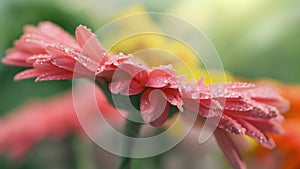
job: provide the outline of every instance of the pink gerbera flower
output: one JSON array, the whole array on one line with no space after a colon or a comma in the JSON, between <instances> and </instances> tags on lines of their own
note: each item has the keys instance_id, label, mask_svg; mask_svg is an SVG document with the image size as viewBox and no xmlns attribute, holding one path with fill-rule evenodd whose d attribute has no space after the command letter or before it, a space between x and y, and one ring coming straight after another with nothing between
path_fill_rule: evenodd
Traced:
<instances>
[{"instance_id":1,"label":"pink gerbera flower","mask_svg":"<svg viewBox=\"0 0 300 169\"><path fill-rule=\"evenodd\" d=\"M220 119L219 123L214 125L218 127L215 132L215 136L229 161L235 169L239 169L246 168L239 154L230 137L231 134L239 135L246 134L258 141L260 144L268 148L272 148L275 146L273 140L268 137L266 133L281 134L280 122L282 119L281 113L286 111L289 107L289 103L278 95L273 89L263 86L256 86L252 84L244 83L229 83L224 86L220 85L212 85L208 86L201 83L183 83L181 77L178 77L176 71L169 66L162 66L155 68L149 68L136 61L132 55L125 55L121 53L116 55L107 53L95 35L90 30L83 26L78 26L76 30L76 41L65 32L55 25L48 22L43 22L37 27L30 26L25 28L25 33L20 40L15 43L15 48L8 51L7 55L2 61L7 64L32 67L16 75L15 79L17 80L26 78L37 77L36 81L70 79L74 77L96 77L97 80L103 80L108 86L111 93L124 95L128 96L137 95L142 98L139 100L141 115L145 122L157 127L163 125L169 116L171 106L176 107L179 111L183 111L183 106L206 119Z\"/></svg>"}]
</instances>

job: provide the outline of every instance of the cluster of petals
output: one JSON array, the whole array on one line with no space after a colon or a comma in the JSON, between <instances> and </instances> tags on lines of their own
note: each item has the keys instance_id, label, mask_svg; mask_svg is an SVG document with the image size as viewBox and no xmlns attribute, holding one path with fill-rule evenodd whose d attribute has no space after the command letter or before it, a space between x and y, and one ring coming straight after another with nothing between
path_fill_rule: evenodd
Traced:
<instances>
[{"instance_id":1,"label":"cluster of petals","mask_svg":"<svg viewBox=\"0 0 300 169\"><path fill-rule=\"evenodd\" d=\"M175 106L181 111L187 109L198 114L207 119L214 118L221 119L217 125L218 129L214 132L217 139L234 168L245 168L235 147L230 139L229 133L242 135L243 134L248 135L256 140L265 147L270 148L274 148L274 142L265 133L274 133L278 134L282 133L279 122L283 120L281 113L286 111L289 107L289 103L284 99L273 89L266 86L258 86L246 83L230 83L223 85L205 85L200 82L196 83L189 83L183 82L183 78L178 76L171 66L162 66L154 68L149 68L135 60L132 55L118 54L111 54L106 51L96 37L90 30L83 26L78 26L76 30L76 41L59 27L49 22L45 22L36 27L29 26L25 28L25 34L15 44L15 48L8 51L7 55L2 61L7 64L22 66L29 66L31 69L26 70L16 75L16 80L33 77L37 77L36 81L47 80L53 80L70 79L76 77L85 77L90 76L99 79L104 79L109 85L110 91L115 94L129 95L134 95L141 94L140 106L141 114L145 122L149 122L152 126L161 126L168 118L170 106Z\"/></svg>"},{"instance_id":2,"label":"cluster of petals","mask_svg":"<svg viewBox=\"0 0 300 169\"><path fill-rule=\"evenodd\" d=\"M205 85L201 83L195 84L186 84L182 86L181 90L184 106L191 111L196 112L206 119L212 119L211 121L217 125L218 127L214 133L217 141L228 159L234 168L246 168L246 167L239 154L237 149L234 144L229 133L236 135L248 135L254 139L263 146L270 149L274 148L275 146L273 139L268 136L267 133L282 134L283 131L280 125L284 119L281 113L288 111L289 107L289 102L280 96L277 91L270 87L261 85L258 86L253 84L240 82L230 83L223 85Z\"/></svg>"},{"instance_id":3,"label":"cluster of petals","mask_svg":"<svg viewBox=\"0 0 300 169\"><path fill-rule=\"evenodd\" d=\"M115 94L119 93L125 95L135 95L143 92L147 88L142 97L141 106L142 116L146 122L150 122L153 126L161 126L167 119L169 111L171 105L177 106L179 110L183 110L179 90L180 81L176 74L170 65L151 69L135 60L132 55L124 55L122 52L116 55L107 53L98 40L96 35L92 33L90 29L80 25L76 30L76 41L67 33L59 27L50 22L42 22L36 27L27 25L24 29L24 34L19 40L15 42L15 48L11 49L7 52L7 56L2 59L3 63L16 66L31 67L15 76L15 80L19 80L29 78L36 77L36 81L53 80L58 80L71 79L77 77L93 77L110 82L109 87L110 91ZM156 115L152 115L156 111L155 107L157 107L154 103L150 104L149 97L152 89L161 89L162 93L157 95L162 99L166 98L168 102L164 106L164 111Z\"/></svg>"}]
</instances>

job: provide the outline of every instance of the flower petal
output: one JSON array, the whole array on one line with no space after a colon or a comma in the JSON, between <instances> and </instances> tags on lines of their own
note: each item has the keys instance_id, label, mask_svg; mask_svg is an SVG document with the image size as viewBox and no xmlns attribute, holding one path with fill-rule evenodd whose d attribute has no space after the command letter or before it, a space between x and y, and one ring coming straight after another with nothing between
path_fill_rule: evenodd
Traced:
<instances>
[{"instance_id":1,"label":"flower petal","mask_svg":"<svg viewBox=\"0 0 300 169\"><path fill-rule=\"evenodd\" d=\"M77 64L78 63L74 60L70 58L62 57L59 57L51 59L51 64L52 64L58 67L63 69L68 70L75 73L75 72L78 73L86 75L93 76L94 74L86 68L79 63Z\"/></svg>"},{"instance_id":2,"label":"flower petal","mask_svg":"<svg viewBox=\"0 0 300 169\"><path fill-rule=\"evenodd\" d=\"M155 127L159 127L161 126L167 121L170 109L170 104L166 103L166 104L165 108L163 112L158 118L151 122L150 123L151 125Z\"/></svg>"},{"instance_id":3,"label":"flower petal","mask_svg":"<svg viewBox=\"0 0 300 169\"><path fill-rule=\"evenodd\" d=\"M43 71L36 69L29 69L25 70L21 72L19 72L16 76L15 74L14 80L18 81L19 80L30 78L36 77L43 73Z\"/></svg>"},{"instance_id":4,"label":"flower petal","mask_svg":"<svg viewBox=\"0 0 300 169\"><path fill-rule=\"evenodd\" d=\"M20 66L23 66L28 67L33 66L29 63L26 63L25 60L32 55L31 53L24 51L23 51L16 49L11 49L7 51L7 53L6 57L2 58L2 62L5 64Z\"/></svg>"},{"instance_id":5,"label":"flower petal","mask_svg":"<svg viewBox=\"0 0 300 169\"><path fill-rule=\"evenodd\" d=\"M90 60L91 61L87 60L87 64L90 64L90 68L95 71L99 65L98 65L102 59L106 54L106 50L103 48L96 35L91 32L91 30L84 26L80 25L81 26L78 26L75 33L76 33L76 39L79 45L82 49L82 55L86 55Z\"/></svg>"},{"instance_id":6,"label":"flower petal","mask_svg":"<svg viewBox=\"0 0 300 169\"><path fill-rule=\"evenodd\" d=\"M135 95L140 93L144 90L144 86L140 85L139 83L134 80L130 79L123 79L125 80L120 80L115 82L111 82L109 85L109 88L112 93L117 94L119 93L123 95Z\"/></svg>"},{"instance_id":7,"label":"flower petal","mask_svg":"<svg viewBox=\"0 0 300 169\"><path fill-rule=\"evenodd\" d=\"M146 123L149 123L153 126L158 127L164 124L168 117L168 115L170 110L170 106L167 102L162 91L157 89L147 89L143 94L141 98L140 109L142 117Z\"/></svg>"},{"instance_id":8,"label":"flower petal","mask_svg":"<svg viewBox=\"0 0 300 169\"><path fill-rule=\"evenodd\" d=\"M34 54L45 54L45 46L50 45L49 41L47 44L45 41L45 40L38 39L38 38L33 36L23 35L21 38L14 43L15 47L21 50Z\"/></svg>"},{"instance_id":9,"label":"flower petal","mask_svg":"<svg viewBox=\"0 0 300 169\"><path fill-rule=\"evenodd\" d=\"M148 80L148 75L147 68L143 65L138 62L133 60L134 59L128 59L121 63L118 67L119 69L124 71L129 74L130 77L136 79L140 83L144 85L145 85Z\"/></svg>"},{"instance_id":10,"label":"flower petal","mask_svg":"<svg viewBox=\"0 0 300 169\"><path fill-rule=\"evenodd\" d=\"M272 119L265 121L267 120L255 119L256 120L252 119L247 119L247 121L254 125L257 128L263 132L271 133L276 134L284 134L284 131L277 119Z\"/></svg>"},{"instance_id":11,"label":"flower petal","mask_svg":"<svg viewBox=\"0 0 300 169\"><path fill-rule=\"evenodd\" d=\"M282 97L280 95L276 90L268 86L263 86L261 85L254 89L250 90L244 92L244 94L252 98L253 100L276 107L280 112L287 112L289 109L290 105L288 101Z\"/></svg>"},{"instance_id":12,"label":"flower petal","mask_svg":"<svg viewBox=\"0 0 300 169\"><path fill-rule=\"evenodd\" d=\"M39 31L40 31L46 35L54 40L55 40L63 44L73 47L77 48L78 46L74 38L61 28L55 24L51 22L46 22L48 21L39 23L38 27Z\"/></svg>"},{"instance_id":13,"label":"flower petal","mask_svg":"<svg viewBox=\"0 0 300 169\"><path fill-rule=\"evenodd\" d=\"M238 121L246 130L246 134L253 138L259 143L263 146L269 149L273 149L275 146L275 144L273 140L266 135L252 124L246 121L247 120L238 119Z\"/></svg>"},{"instance_id":14,"label":"flower petal","mask_svg":"<svg viewBox=\"0 0 300 169\"><path fill-rule=\"evenodd\" d=\"M173 89L167 88L162 90L164 91L163 92L165 93L167 101L172 105L177 106L178 109L182 112L183 112L183 102L180 96L180 94L178 90L177 89Z\"/></svg>"},{"instance_id":15,"label":"flower petal","mask_svg":"<svg viewBox=\"0 0 300 169\"><path fill-rule=\"evenodd\" d=\"M224 130L233 134L245 134L246 130L241 124L232 118L224 114L221 116L220 123L219 122L218 127L222 128Z\"/></svg>"},{"instance_id":16,"label":"flower petal","mask_svg":"<svg viewBox=\"0 0 300 169\"><path fill-rule=\"evenodd\" d=\"M247 90L256 88L256 85L251 83L239 82L233 82L225 84L225 88L231 90L235 91L239 91L239 92Z\"/></svg>"},{"instance_id":17,"label":"flower petal","mask_svg":"<svg viewBox=\"0 0 300 169\"><path fill-rule=\"evenodd\" d=\"M65 72L67 73L63 73L49 74L45 74L41 75L35 79L36 82L41 81L57 80L65 80L74 78L73 73L71 72Z\"/></svg>"},{"instance_id":18,"label":"flower petal","mask_svg":"<svg viewBox=\"0 0 300 169\"><path fill-rule=\"evenodd\" d=\"M216 129L214 133L215 135L216 140L220 146L220 147L228 160L234 169L245 169L247 168L244 161L243 161L241 156L235 145L228 134L225 132L219 129Z\"/></svg>"},{"instance_id":19,"label":"flower petal","mask_svg":"<svg viewBox=\"0 0 300 169\"><path fill-rule=\"evenodd\" d=\"M149 78L147 83L146 86L156 88L160 88L168 86L171 86L178 87L179 80L177 78L176 73L177 72L172 69L168 67L164 67L163 66L156 68L152 70L149 74Z\"/></svg>"},{"instance_id":20,"label":"flower petal","mask_svg":"<svg viewBox=\"0 0 300 169\"><path fill-rule=\"evenodd\" d=\"M38 78L35 81L55 80L73 79L73 74L72 72L61 69L59 70L54 70L50 71L37 69L28 69L26 70L21 72L17 74L14 78L14 80L19 80L36 77Z\"/></svg>"},{"instance_id":21,"label":"flower petal","mask_svg":"<svg viewBox=\"0 0 300 169\"><path fill-rule=\"evenodd\" d=\"M33 55L29 57L26 59L26 63L28 63L32 65L33 65L36 60L43 59L41 60L45 59L49 59L50 60L52 56L47 54L37 54Z\"/></svg>"}]
</instances>

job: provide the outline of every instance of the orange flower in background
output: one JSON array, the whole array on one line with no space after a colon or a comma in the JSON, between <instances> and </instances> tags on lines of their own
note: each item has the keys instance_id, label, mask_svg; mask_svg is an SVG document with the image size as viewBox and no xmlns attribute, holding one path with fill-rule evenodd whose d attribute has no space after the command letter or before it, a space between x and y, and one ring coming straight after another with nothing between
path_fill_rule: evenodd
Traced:
<instances>
[{"instance_id":1,"label":"orange flower in background","mask_svg":"<svg viewBox=\"0 0 300 169\"><path fill-rule=\"evenodd\" d=\"M289 119L283 123L283 127L285 131L285 135L280 137L278 136L273 136L275 141L277 144L277 149L281 151L284 155L283 160L282 169L299 169L300 167L300 119Z\"/></svg>"},{"instance_id":2,"label":"orange flower in background","mask_svg":"<svg viewBox=\"0 0 300 169\"><path fill-rule=\"evenodd\" d=\"M273 135L271 136L274 140L277 146L275 150L270 153L274 153L279 150L282 155L283 155L283 159L279 159L281 163L282 169L300 169L300 85L294 84L284 84L273 80L265 79L261 79L256 81L256 83L262 84L267 84L274 87L280 92L282 96L289 100L291 105L290 109L287 113L283 114L286 119L283 123L283 128L286 133L282 136L277 136ZM260 148L258 148L259 155L265 155L270 152L266 152ZM274 159L275 157L282 158L275 155L273 155ZM274 160L278 162L278 159Z\"/></svg>"},{"instance_id":3,"label":"orange flower in background","mask_svg":"<svg viewBox=\"0 0 300 169\"><path fill-rule=\"evenodd\" d=\"M262 79L258 80L254 83L267 84L274 87L275 88L280 92L282 96L289 100L291 105L289 112L283 115L288 119L293 118L295 118L300 119L300 84L284 84L273 80L265 79Z\"/></svg>"}]
</instances>

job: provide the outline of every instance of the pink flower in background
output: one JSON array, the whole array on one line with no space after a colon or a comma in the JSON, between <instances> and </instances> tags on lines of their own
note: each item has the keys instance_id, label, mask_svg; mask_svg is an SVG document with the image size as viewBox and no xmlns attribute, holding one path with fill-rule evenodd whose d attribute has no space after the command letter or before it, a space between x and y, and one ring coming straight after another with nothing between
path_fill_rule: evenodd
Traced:
<instances>
[{"instance_id":1,"label":"pink flower in background","mask_svg":"<svg viewBox=\"0 0 300 169\"><path fill-rule=\"evenodd\" d=\"M196 112L201 116L210 119L219 118L220 122L217 124L219 129L214 132L216 139L230 163L235 169L246 168L246 167L239 154L237 149L230 138L230 134L239 135L245 134L253 138L263 146L270 149L275 147L274 141L265 134L267 133L282 134L280 123L283 119L281 114L289 109L289 102L282 98L274 89L264 86L255 86L254 84L244 83L230 83L223 86L221 85L206 86L202 84L194 85L187 85L182 88L182 96L184 101L184 105L190 110ZM227 131L227 133L221 130Z\"/></svg>"},{"instance_id":2,"label":"pink flower in background","mask_svg":"<svg viewBox=\"0 0 300 169\"><path fill-rule=\"evenodd\" d=\"M0 126L0 152L8 152L12 158L20 158L26 153L35 145L42 140L49 138L62 139L71 133L78 132L84 135L82 131L81 126L77 118L74 107L72 93L68 92L49 100L41 100L31 101L18 109L8 113L8 116L0 118L1 125ZM108 103L103 93L98 89L94 90L96 95L99 108L92 106L86 97L85 92L86 88L76 87L76 94L80 99L80 107L86 110L86 113L83 119L92 122L96 114L99 110L105 118L111 123L118 123L123 124L123 120L124 120L117 110Z\"/></svg>"}]
</instances>

